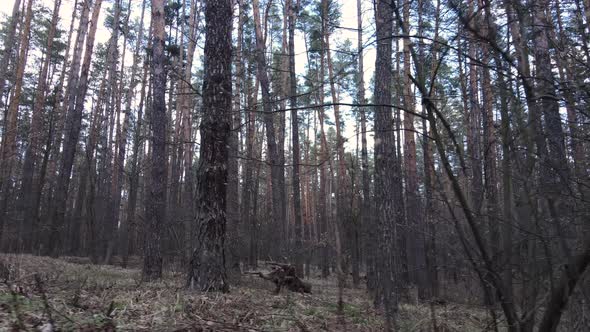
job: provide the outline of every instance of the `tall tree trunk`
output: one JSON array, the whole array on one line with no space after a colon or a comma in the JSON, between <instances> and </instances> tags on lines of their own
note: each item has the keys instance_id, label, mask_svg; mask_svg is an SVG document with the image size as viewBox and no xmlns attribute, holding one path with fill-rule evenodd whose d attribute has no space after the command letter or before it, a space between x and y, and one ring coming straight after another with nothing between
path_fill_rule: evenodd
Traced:
<instances>
[{"instance_id":1,"label":"tall tree trunk","mask_svg":"<svg viewBox=\"0 0 590 332\"><path fill-rule=\"evenodd\" d=\"M120 116L121 112L124 77L123 79L127 36L129 32L129 22L131 1L128 5L126 18L122 28L124 30L123 43L123 50L121 58L121 64L119 82L115 76L113 79L113 95L115 98L117 116L116 120L117 130L117 134L114 146L113 180L110 192L111 200L111 213L108 217L107 222L107 228L105 234L107 238L105 242L104 262L110 265L114 252L118 237L118 233L119 218L121 211L121 192L124 181L124 170L125 154L127 142L127 134L130 121L131 110L126 101L124 113L125 118L121 127ZM115 13L114 22L114 27L111 47L114 53L118 55L119 24L122 8L122 0L118 0L113 4ZM131 79L130 91L134 91L135 80L134 76ZM132 70L132 74L135 75L136 67L135 61ZM115 74L117 61L113 61ZM127 95L125 99L131 98Z\"/></svg>"},{"instance_id":2,"label":"tall tree trunk","mask_svg":"<svg viewBox=\"0 0 590 332\"><path fill-rule=\"evenodd\" d=\"M379 281L380 289L377 293L383 297L385 313L385 331L396 331L396 317L398 302L398 295L394 284L397 260L395 248L396 230L396 214L394 205L393 177L398 175L393 174L395 159L395 143L393 133L393 120L391 108L385 105L391 105L392 75L392 41L391 36L393 32L393 17L392 4L385 1L379 1L375 7L375 15L377 42L377 50L375 68L380 68L376 71L374 96L376 105L374 118L375 140L374 148L375 158L375 194L376 214L379 230L379 247L381 262L379 266Z\"/></svg>"},{"instance_id":3,"label":"tall tree trunk","mask_svg":"<svg viewBox=\"0 0 590 332\"><path fill-rule=\"evenodd\" d=\"M74 218L79 219L78 226L80 221L85 219L86 237L86 250L93 262L98 262L98 255L99 255L97 243L99 239L99 231L95 218L95 197L96 195L94 191L96 187L96 162L95 153L99 140L100 130L104 121L104 107L107 79L106 81L106 70L102 76L101 84L99 88L92 118L86 146L85 156L81 172L79 189L76 209L73 214ZM85 204L86 208L86 215L84 219L82 217L82 209ZM89 193L86 199L86 188L89 182ZM71 236L79 237L80 234L75 234L72 232ZM79 229L79 227L72 227Z\"/></svg>"},{"instance_id":4,"label":"tall tree trunk","mask_svg":"<svg viewBox=\"0 0 590 332\"><path fill-rule=\"evenodd\" d=\"M1 239L6 217L8 204L14 185L12 177L12 173L17 159L17 121L18 113L23 87L23 79L29 47L30 33L30 28L32 17L32 12L33 0L29 0L27 6L24 24L21 30L20 43L20 47L18 55L18 63L16 68L16 72L14 90L8 110L4 138L2 142L2 153L0 161L0 201L0 241Z\"/></svg>"},{"instance_id":5,"label":"tall tree trunk","mask_svg":"<svg viewBox=\"0 0 590 332\"><path fill-rule=\"evenodd\" d=\"M172 35L172 29L174 28L175 34L174 38L173 45L178 45L178 53L169 53L168 57L169 67L169 83L167 125L167 141L174 143L166 147L166 152L169 157L167 196L168 201L165 232L164 251L166 255L173 259L172 253L179 251L177 235L182 225L177 221L180 219L179 210L181 208L180 201L182 152L183 148L182 139L182 123L181 106L183 95L177 96L181 92L181 86L183 79L182 75L176 73L182 73L182 67L184 56L184 49L182 41L185 31L185 20L183 20L179 27L177 22L175 28L174 23L169 26L169 35ZM180 44L178 36L179 30L181 31ZM177 17L185 14L177 13L174 15ZM173 121L173 113L175 118Z\"/></svg>"},{"instance_id":6,"label":"tall tree trunk","mask_svg":"<svg viewBox=\"0 0 590 332\"><path fill-rule=\"evenodd\" d=\"M374 239L376 235L372 219L373 214L371 208L372 206L370 198L370 182L367 140L367 119L365 107L359 106L361 133L361 176L362 196L360 216L360 221L363 234L362 238L365 246L366 264L367 288L373 295L376 287L376 275L375 271L376 267ZM364 82L364 58L363 53L364 47L363 43L362 8L362 0L357 0L357 36L358 42L357 46L358 60L357 95L357 102L362 105L366 102ZM353 271L353 283L357 286L355 282L355 275Z\"/></svg>"},{"instance_id":7,"label":"tall tree trunk","mask_svg":"<svg viewBox=\"0 0 590 332\"><path fill-rule=\"evenodd\" d=\"M545 11L549 4L547 0L543 0L534 2L533 9L533 38L534 46L533 50L536 66L536 83L537 95L539 99L538 106L543 114L547 137L548 156L550 159L548 161L556 176L552 177L557 190L563 190L569 179L568 163L566 157L565 140L559 112L559 105L555 90L555 78L552 71L552 64L550 56L549 41L548 33L549 35L550 26Z\"/></svg>"},{"instance_id":8,"label":"tall tree trunk","mask_svg":"<svg viewBox=\"0 0 590 332\"><path fill-rule=\"evenodd\" d=\"M316 216L314 206L315 198L313 192L318 187L316 186L317 176L316 167L312 167L310 163L313 163L311 155L311 138L310 134L311 126L311 118L309 115L307 118L306 134L304 137L304 161L302 181L303 183L302 189L303 215L303 229L302 246L305 262L305 274L306 278L311 278L311 263L313 251L313 245L315 245L312 229L316 222Z\"/></svg>"},{"instance_id":9,"label":"tall tree trunk","mask_svg":"<svg viewBox=\"0 0 590 332\"><path fill-rule=\"evenodd\" d=\"M240 154L239 134L241 126L240 120L241 96L243 72L242 67L243 56L242 51L244 14L243 9L243 1L237 1L238 13L238 32L236 50L236 54L233 54L236 71L235 76L235 86L230 138L229 143L228 185L227 190L227 214L229 247L228 245L230 270L233 277L238 277L241 272L239 269L240 263L243 259L242 254L243 246L240 232L242 221L240 217L239 182L239 167L238 158Z\"/></svg>"},{"instance_id":10,"label":"tall tree trunk","mask_svg":"<svg viewBox=\"0 0 590 332\"><path fill-rule=\"evenodd\" d=\"M253 8L256 38L256 52L255 57L257 64L258 78L262 92L264 117L264 121L266 128L267 149L271 172L272 202L271 215L271 219L278 229L283 229L285 222L285 212L284 201L281 192L281 177L284 177L280 159L280 153L275 132L275 116L272 107L272 103L270 89L270 82L268 77L267 66L265 57L266 39L263 34L260 16L259 0L254 0L252 4ZM279 252L281 248L279 246L280 236L284 232L273 232L273 238L270 240L272 244L272 256L280 257Z\"/></svg>"},{"instance_id":11,"label":"tall tree trunk","mask_svg":"<svg viewBox=\"0 0 590 332\"><path fill-rule=\"evenodd\" d=\"M97 102L104 104L104 117L106 121L100 120L96 136L100 145L98 152L102 158L97 160L91 156L89 160L93 163L98 164L98 169L92 171L97 173L96 181L97 197L95 213L94 235L96 240L95 245L91 248L93 262L101 262L110 263L104 259L109 256L108 251L109 244L114 236L113 220L119 212L119 207L113 205L113 188L114 166L116 162L117 148L113 134L116 126L119 131L120 99L118 92L118 78L117 63L119 59L118 43L120 15L120 6L121 0L116 0L113 4L112 10L113 14L113 31L107 45L106 66L106 82L102 97ZM72 217L70 221L71 228L79 228L76 222ZM102 135L99 131L104 130Z\"/></svg>"},{"instance_id":12,"label":"tall tree trunk","mask_svg":"<svg viewBox=\"0 0 590 332\"><path fill-rule=\"evenodd\" d=\"M152 143L150 186L150 191L147 198L144 246L144 258L142 274L142 278L147 281L154 281L162 278L162 257L161 250L166 214L167 159L166 152L166 127L167 123L165 93L166 88L165 55L165 23L164 0L153 0L151 20L152 28L152 59L153 101L150 113L150 120L152 132Z\"/></svg>"},{"instance_id":13,"label":"tall tree trunk","mask_svg":"<svg viewBox=\"0 0 590 332\"><path fill-rule=\"evenodd\" d=\"M320 266L322 273L322 278L326 278L330 275L329 264L328 227L330 216L330 206L328 203L329 189L329 183L328 173L331 168L331 162L329 148L326 136L326 132L324 126L324 120L325 116L323 108L325 91L324 92L325 76L325 51L326 53L325 39L321 37L320 60L320 67L316 69L317 73L317 81L319 85L316 95L316 104L320 106L318 110L318 117L320 125L320 159L319 157L320 171L319 199L318 208L320 211L319 239L321 244L320 262ZM322 2L322 37L327 25L328 16Z\"/></svg>"},{"instance_id":14,"label":"tall tree trunk","mask_svg":"<svg viewBox=\"0 0 590 332\"><path fill-rule=\"evenodd\" d=\"M535 152L524 155L524 166L520 176L524 178L523 184L519 190L522 199L516 201L515 204L523 204L522 211L527 211L519 215L519 226L531 232L536 231L537 205L537 199L530 199L532 186L538 177L534 170L539 158L544 152L544 139L540 133L540 116L537 111L534 87L530 70L529 55L529 49L524 38L526 30L525 25L528 21L528 14L523 11L519 1L504 1L503 3L509 23L509 31L512 38L516 53L516 63L518 70L518 77L522 83L525 95L526 105L528 109L528 124L522 119L516 118L519 123L518 130L522 132L523 139L526 150ZM523 300L522 309L532 313L524 318L521 324L523 332L532 331L535 322L536 312L535 308L537 304L535 300L538 295L539 287L535 280L524 280L522 293ZM525 238L526 248L523 261L519 264L522 272L532 275L538 274L537 266L532 261L537 245L536 239ZM538 149L535 151L535 144Z\"/></svg>"},{"instance_id":15,"label":"tall tree trunk","mask_svg":"<svg viewBox=\"0 0 590 332\"><path fill-rule=\"evenodd\" d=\"M65 138L59 174L57 180L49 239L46 249L46 253L56 257L59 253L60 249L60 239L63 232L69 183L80 132L83 108L88 85L88 77L94 45L94 42L102 0L97 0L93 8L92 20L89 28L83 64L78 77L78 71L80 58L75 57L81 53L81 46L84 40L84 27L87 23L87 17L88 13L84 13L88 9L83 9L83 14L80 23L81 28L77 39L74 54L74 61L72 65L72 74L70 77L72 84L68 83L69 97L65 125ZM89 0L84 6L90 6ZM80 49L76 49L79 45Z\"/></svg>"},{"instance_id":16,"label":"tall tree trunk","mask_svg":"<svg viewBox=\"0 0 590 332\"><path fill-rule=\"evenodd\" d=\"M300 162L299 119L297 109L297 82L295 70L295 28L296 20L299 10L299 0L287 0L286 4L288 12L288 28L289 32L288 43L289 65L289 98L291 110L292 151L293 165L292 179L293 189L293 201L295 229L295 265L298 276L303 276L303 265L302 222L300 172Z\"/></svg>"},{"instance_id":17,"label":"tall tree trunk","mask_svg":"<svg viewBox=\"0 0 590 332\"><path fill-rule=\"evenodd\" d=\"M190 256L192 251L191 244L191 234L193 234L192 224L195 216L194 205L194 183L193 160L194 149L192 142L193 133L192 128L193 123L192 118L193 102L191 96L192 82L191 84L194 54L199 35L197 34L200 11L197 6L197 2L193 0L191 3L187 30L183 22L181 40L187 39L186 63L181 70L182 78L179 86L180 92L177 98L177 151L173 158L178 160L172 163L173 172L182 173L181 168L184 165L184 190L177 184L178 188L171 192L182 191L182 197L179 197L180 205L184 211L184 222L181 226L185 234L184 238L179 240L184 241L180 249L183 250L182 260L186 263L190 260ZM178 181L179 175L174 174L172 181ZM183 6L183 16L185 11ZM181 53L183 49L181 46Z\"/></svg>"},{"instance_id":18,"label":"tall tree trunk","mask_svg":"<svg viewBox=\"0 0 590 332\"><path fill-rule=\"evenodd\" d=\"M351 219L349 202L346 197L348 184L346 177L346 172L344 148L344 140L341 134L341 127L339 103L335 86L332 59L331 60L330 37L328 24L328 20L324 19L323 33L326 58L327 62L331 97L334 110L334 115L336 131L336 151L338 159L338 166L336 170L337 181L336 182L336 217L333 224L336 255L336 267L338 282L338 307L339 313L342 313L343 307L343 301L342 294L346 277L343 265L344 265L342 251L342 238L341 233L343 229L342 225L345 225L348 229L352 228L350 224ZM328 11L328 0L323 0L323 17L327 18L329 14Z\"/></svg>"},{"instance_id":19,"label":"tall tree trunk","mask_svg":"<svg viewBox=\"0 0 590 332\"><path fill-rule=\"evenodd\" d=\"M404 90L403 95L404 107L411 112L404 113L403 127L404 147L405 188L406 200L406 225L405 230L400 236L406 236L408 271L409 281L417 287L422 294L424 287L423 259L424 251L422 238L420 234L423 232L422 222L420 214L420 202L418 194L418 181L416 155L416 149L414 121L415 101L410 78L411 72L411 59L409 46L411 42L409 37L403 38L403 74ZM403 4L403 23L405 31L410 31L410 2L406 1ZM420 31L423 28L419 26Z\"/></svg>"},{"instance_id":20,"label":"tall tree trunk","mask_svg":"<svg viewBox=\"0 0 590 332\"><path fill-rule=\"evenodd\" d=\"M467 147L470 167L471 185L471 191L470 191L472 207L477 214L481 213L481 208L483 200L483 187L481 161L480 140L480 133L479 128L481 127L478 83L479 81L477 60L478 62L476 38L473 36L473 32L468 34L474 38L468 41L469 68L468 81L468 109L465 110L468 123L467 134ZM474 5L475 0L468 0L468 9L467 14L473 21L474 26L479 24L479 15L475 12Z\"/></svg>"},{"instance_id":21,"label":"tall tree trunk","mask_svg":"<svg viewBox=\"0 0 590 332\"><path fill-rule=\"evenodd\" d=\"M147 82L148 66L148 61L144 61L141 83L139 103L135 129L133 133L133 148L130 161L129 192L126 215L127 219L123 222L120 240L122 263L123 268L127 266L130 251L133 240L133 236L135 229L135 219L139 178L138 165L139 150L141 143L141 131L143 119L143 109L145 101L145 90ZM131 75L131 81L125 104L126 113L126 117L131 115L131 104L135 94L135 88L138 82L136 78L136 72L140 61L142 60L140 55L141 47L144 36L144 28L145 2L143 2L140 20L140 24L138 28Z\"/></svg>"},{"instance_id":22,"label":"tall tree trunk","mask_svg":"<svg viewBox=\"0 0 590 332\"><path fill-rule=\"evenodd\" d=\"M568 259L572 259L572 253L566 239L567 229L561 221L564 216L571 217L571 204L569 200L569 188L570 174L565 145L565 138L562 126L551 61L549 43L549 31L551 27L545 12L548 5L548 1L538 1L533 4L532 11L533 24L532 36L534 48L533 53L535 61L535 88L536 108L529 111L534 127L540 167L539 179L540 187L544 201L541 207L541 213L548 213L556 240L561 250L561 254ZM559 216L557 211L565 211ZM544 121L541 121L541 113Z\"/></svg>"},{"instance_id":23,"label":"tall tree trunk","mask_svg":"<svg viewBox=\"0 0 590 332\"><path fill-rule=\"evenodd\" d=\"M481 43L481 50L483 67L482 70L482 81L483 111L484 143L483 148L484 156L485 184L486 214L488 222L489 236L489 242L491 254L495 256L500 252L500 237L498 213L498 187L497 164L497 147L495 135L494 116L494 109L493 111L494 99L491 81L491 76L489 67L491 63L491 53L487 43ZM491 38L490 30L493 29L490 9L488 4L484 4L484 0L480 0L480 8L484 8L484 15L481 26L481 33L487 38Z\"/></svg>"},{"instance_id":24,"label":"tall tree trunk","mask_svg":"<svg viewBox=\"0 0 590 332\"><path fill-rule=\"evenodd\" d=\"M20 11L19 11L21 0L15 0L13 6L12 13L10 17L10 22L8 26L4 47L0 61L0 108L4 108L4 103L3 99L5 86L7 77L7 71L10 65L10 61L12 54L12 49L15 44L17 26L20 21Z\"/></svg>"},{"instance_id":25,"label":"tall tree trunk","mask_svg":"<svg viewBox=\"0 0 590 332\"><path fill-rule=\"evenodd\" d=\"M53 95L52 108L50 112L49 127L48 137L45 143L45 151L39 173L38 188L35 199L35 209L33 212L33 222L37 224L41 206L42 195L46 181L46 173L55 174L53 163L51 157L59 153L59 148L56 149L55 146L60 144L61 140L61 133L64 104L64 100L68 100L64 96L64 86L66 78L70 73L66 69L67 66L62 66L57 85L54 89ZM78 0L75 0L73 8L66 46L66 51L64 59L69 59L70 49L77 12ZM33 246L37 247L40 227L33 227L33 233L32 238ZM50 190L48 190L48 197L52 196Z\"/></svg>"},{"instance_id":26,"label":"tall tree trunk","mask_svg":"<svg viewBox=\"0 0 590 332\"><path fill-rule=\"evenodd\" d=\"M48 71L51 61L52 50L61 3L61 0L56 0L54 6L51 24L48 32L47 43L45 49L45 58L38 79L32 113L29 135L30 140L25 152L22 170L21 198L21 211L23 218L23 233L20 237L24 240L23 245L23 249L27 251L32 250L32 237L36 216L35 212L37 208L36 192L41 189L34 181L35 170L39 155L41 140L43 132L43 121L44 105L46 96Z\"/></svg>"},{"instance_id":27,"label":"tall tree trunk","mask_svg":"<svg viewBox=\"0 0 590 332\"><path fill-rule=\"evenodd\" d=\"M188 283L189 287L204 291L215 290L224 292L229 291L225 266L226 208L228 170L228 146L231 127L232 93L231 71L232 29L232 0L208 0L205 4L206 37L204 52L203 113L201 124L201 145L197 186L197 222L198 232L194 250L192 255Z\"/></svg>"},{"instance_id":28,"label":"tall tree trunk","mask_svg":"<svg viewBox=\"0 0 590 332\"><path fill-rule=\"evenodd\" d=\"M552 36L554 39L563 41L556 47L560 50L556 49L557 55L555 58L558 69L562 93L565 100L565 103L570 140L569 145L574 166L572 171L576 179L571 179L577 184L578 190L578 196L581 201L585 201L590 195L590 188L588 184L590 180L590 174L588 170L585 166L588 163L585 151L587 144L583 138L585 130L580 125L580 119L583 117L576 108L579 104L575 97L576 91L579 90L578 86L575 82L575 75L572 68L571 61L567 57L567 48L564 44L569 40L564 31L562 16L562 12L560 2L556 0L555 7L557 22L558 36ZM577 219L576 223L583 224L579 228L582 232L586 232L590 231L590 224L581 222L585 216L590 215L590 208L586 203L586 207ZM588 7L585 14L590 14Z\"/></svg>"},{"instance_id":29,"label":"tall tree trunk","mask_svg":"<svg viewBox=\"0 0 590 332\"><path fill-rule=\"evenodd\" d=\"M257 193L254 189L255 183L254 175L255 155L255 151L254 147L256 143L256 105L259 86L259 82L256 78L253 88L248 88L246 94L248 102L245 112L245 117L247 120L246 126L247 130L246 135L246 160L244 166L244 183L242 189L242 196L243 200L242 205L242 214L249 230L249 237L248 262L251 268L257 268L257 249L256 236L257 222L253 205ZM247 83L247 88L251 85Z\"/></svg>"},{"instance_id":30,"label":"tall tree trunk","mask_svg":"<svg viewBox=\"0 0 590 332\"><path fill-rule=\"evenodd\" d=\"M502 247L504 262L507 266L503 275L503 279L507 289L507 297L509 301L513 299L513 264L516 260L513 251L513 210L514 206L513 187L512 169L513 165L513 139L510 121L510 117L507 94L509 93L505 78L505 70L502 62L497 55L495 61L499 69L498 82L498 86L500 90L500 109L501 117L500 130L502 141L502 160L501 164L502 170L502 215L503 221L501 225L501 229Z\"/></svg>"},{"instance_id":31,"label":"tall tree trunk","mask_svg":"<svg viewBox=\"0 0 590 332\"><path fill-rule=\"evenodd\" d=\"M425 231L425 259L427 270L427 277L429 286L428 297L431 301L439 297L439 286L436 249L436 227L435 223L436 207L436 202L434 198L435 181L434 155L429 133L429 129L427 123L426 111L423 107L422 130L422 142L424 173L424 212L423 219L426 226ZM431 80L436 80L436 76L438 69L439 43L433 43L432 52ZM441 0L436 0L436 6L434 40L438 40L440 23L440 10ZM437 99L436 81L431 82L432 89L431 92L434 98ZM433 319L433 328L436 332L436 319Z\"/></svg>"}]
</instances>

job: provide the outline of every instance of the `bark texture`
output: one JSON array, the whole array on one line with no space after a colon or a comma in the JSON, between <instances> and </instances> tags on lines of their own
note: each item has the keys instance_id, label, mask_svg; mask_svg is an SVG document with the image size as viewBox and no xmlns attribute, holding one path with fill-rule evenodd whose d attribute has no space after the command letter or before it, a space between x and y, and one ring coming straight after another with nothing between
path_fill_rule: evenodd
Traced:
<instances>
[{"instance_id":1,"label":"bark texture","mask_svg":"<svg viewBox=\"0 0 590 332\"><path fill-rule=\"evenodd\" d=\"M231 41L232 19L232 0L208 0L205 4L205 14L206 30L203 93L203 118L201 124L201 148L197 179L197 237L194 250L191 258L188 283L189 287L207 291L229 291L225 263L225 247L228 168L228 149L231 127L232 93L231 70L231 61L232 45Z\"/></svg>"},{"instance_id":2,"label":"bark texture","mask_svg":"<svg viewBox=\"0 0 590 332\"><path fill-rule=\"evenodd\" d=\"M167 123L165 93L166 89L165 52L165 25L164 0L152 0L152 60L151 64L153 87L153 100L150 115L150 121L152 133L151 148L150 190L147 195L146 210L147 218L144 231L145 235L144 242L144 257L142 277L146 281L154 281L162 278L162 235L164 228L166 213L167 162L166 149L166 127Z\"/></svg>"}]
</instances>

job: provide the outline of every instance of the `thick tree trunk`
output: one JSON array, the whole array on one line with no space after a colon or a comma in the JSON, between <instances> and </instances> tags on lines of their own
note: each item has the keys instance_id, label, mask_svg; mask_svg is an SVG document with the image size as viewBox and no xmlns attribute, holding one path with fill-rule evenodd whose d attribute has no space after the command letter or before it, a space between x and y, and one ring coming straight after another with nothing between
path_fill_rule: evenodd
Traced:
<instances>
[{"instance_id":1,"label":"thick tree trunk","mask_svg":"<svg viewBox=\"0 0 590 332\"><path fill-rule=\"evenodd\" d=\"M375 194L376 214L379 236L379 248L381 261L378 270L380 290L376 294L382 296L385 312L385 330L390 331L396 330L396 317L398 302L398 295L396 290L394 273L396 273L397 254L394 249L397 236L396 231L396 215L394 203L394 188L393 178L400 175L394 174L395 154L395 143L393 133L393 120L391 107L383 106L391 104L392 76L392 41L390 37L393 32L393 16L392 5L384 1L379 1L375 8L375 14L377 41L377 50L375 67L380 69L376 71L374 96L376 105L374 118L375 138L374 150L375 156Z\"/></svg>"},{"instance_id":2,"label":"thick tree trunk","mask_svg":"<svg viewBox=\"0 0 590 332\"><path fill-rule=\"evenodd\" d=\"M153 101L150 113L150 120L153 138L151 144L152 149L151 158L150 190L146 202L146 221L144 229L144 258L142 276L144 281L154 281L162 278L162 255L161 251L166 213L167 162L166 149L166 127L167 123L165 93L166 89L165 54L165 23L164 0L152 0L152 53Z\"/></svg>"},{"instance_id":3,"label":"thick tree trunk","mask_svg":"<svg viewBox=\"0 0 590 332\"><path fill-rule=\"evenodd\" d=\"M228 168L228 145L231 128L232 92L231 71L232 33L232 2L228 0L208 0L205 4L206 38L204 51L203 116L201 124L201 145L196 197L197 201L197 237L190 264L188 287L207 291L214 290L224 292L229 291L225 265L225 253L226 221Z\"/></svg>"}]
</instances>

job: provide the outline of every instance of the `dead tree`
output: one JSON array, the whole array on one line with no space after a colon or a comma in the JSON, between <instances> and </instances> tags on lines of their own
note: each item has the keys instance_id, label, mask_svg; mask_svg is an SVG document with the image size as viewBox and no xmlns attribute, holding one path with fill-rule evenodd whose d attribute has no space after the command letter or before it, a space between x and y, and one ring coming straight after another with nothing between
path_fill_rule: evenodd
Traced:
<instances>
[{"instance_id":1,"label":"dead tree","mask_svg":"<svg viewBox=\"0 0 590 332\"><path fill-rule=\"evenodd\" d=\"M311 293L311 284L303 281L296 275L296 269L294 265L277 263L272 262L267 264L271 265L271 272L266 274L262 272L251 272L248 274L254 274L259 276L260 278L271 281L275 284L274 294L279 294L281 289L284 287L293 292L304 293Z\"/></svg>"}]
</instances>

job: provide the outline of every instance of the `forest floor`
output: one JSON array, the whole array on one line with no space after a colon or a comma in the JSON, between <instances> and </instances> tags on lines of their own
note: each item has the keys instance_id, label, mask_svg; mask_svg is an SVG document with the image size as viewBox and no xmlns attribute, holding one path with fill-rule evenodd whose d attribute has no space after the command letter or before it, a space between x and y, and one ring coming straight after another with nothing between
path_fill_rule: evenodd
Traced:
<instances>
[{"instance_id":1,"label":"forest floor","mask_svg":"<svg viewBox=\"0 0 590 332\"><path fill-rule=\"evenodd\" d=\"M335 279L320 280L316 279L307 280L313 285L313 294L292 293L284 290L278 295L272 295L274 285L253 275L242 276L238 286L234 286L228 294L207 293L185 290L183 273L166 273L162 282L150 283L140 283L140 269L125 269L116 266L87 264L83 259L71 258L57 259L27 255L0 255L0 327L0 331L123 331L381 331L383 322L382 316L373 307L364 289L345 289L343 317L339 318L337 312L337 288ZM483 331L488 320L485 311L460 305L436 305L437 322L442 331ZM401 304L399 319L400 331L431 331L431 308L426 305L413 305ZM9 282L1 282L7 277L5 266L10 272Z\"/></svg>"}]
</instances>

